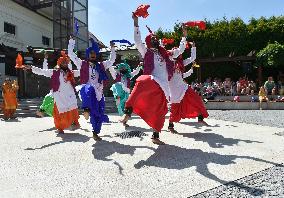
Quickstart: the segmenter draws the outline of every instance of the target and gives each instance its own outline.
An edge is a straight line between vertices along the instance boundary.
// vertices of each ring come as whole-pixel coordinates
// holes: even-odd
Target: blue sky
[[[139,21],[143,39],[147,33],[145,25],[148,25],[154,31],[161,27],[168,30],[172,30],[175,22],[183,22],[193,20],[202,20],[205,18],[211,21],[221,19],[225,16],[229,19],[233,17],[240,17],[246,22],[252,17],[258,18],[261,16],[267,16],[265,17],[284,15],[284,0],[150,0],[146,1],[136,0],[89,0],[89,30],[97,36],[104,44],[109,45],[109,40],[126,39],[133,43],[133,21],[130,14],[141,4],[148,4],[151,6],[148,11],[150,15],[145,19],[139,17]]]

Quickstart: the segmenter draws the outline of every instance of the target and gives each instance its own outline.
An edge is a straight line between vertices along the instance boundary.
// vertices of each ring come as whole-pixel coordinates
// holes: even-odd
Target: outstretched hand
[[[115,47],[115,43],[114,42],[110,42],[110,44],[111,48]]]
[[[30,65],[23,65],[23,69],[26,70],[31,70],[32,68],[32,66]]]
[[[187,29],[184,24],[183,26],[182,24],[183,36],[186,37],[187,37],[188,33],[187,35]]]
[[[133,11],[132,16],[132,18],[134,22],[134,26],[138,27],[138,18],[134,13]]]

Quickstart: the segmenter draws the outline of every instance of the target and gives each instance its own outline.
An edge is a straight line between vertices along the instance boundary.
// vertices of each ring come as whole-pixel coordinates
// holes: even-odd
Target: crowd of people
[[[196,90],[204,97],[212,100],[217,96],[253,96],[258,95],[258,93],[261,87],[257,87],[256,82],[247,78],[248,77],[240,77],[238,81],[233,81],[228,77],[224,79],[224,81],[221,80],[223,79],[208,77],[204,83],[192,82],[191,86]],[[263,84],[264,91],[266,95],[273,95],[271,96],[279,95],[283,95],[284,93],[284,84],[280,79],[277,83],[273,81],[273,77],[268,77],[267,81]]]

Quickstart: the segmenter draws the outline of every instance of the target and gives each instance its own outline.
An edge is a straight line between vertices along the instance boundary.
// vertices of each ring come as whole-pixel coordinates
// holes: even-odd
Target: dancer
[[[144,70],[143,75],[136,80],[135,86],[130,95],[130,96],[125,105],[125,114],[120,122],[126,124],[132,113],[133,112],[140,116],[154,131],[152,137],[152,142],[155,144],[165,144],[159,138],[159,133],[160,133],[165,121],[165,116],[168,111],[167,104],[167,100],[169,100],[170,93],[169,88],[169,80],[172,78],[174,69],[174,64],[168,53],[171,53],[172,58],[175,58],[182,54],[185,48],[186,42],[185,36],[183,37],[179,48],[173,50],[169,52],[164,48],[160,46],[159,40],[155,34],[151,32],[149,28],[150,34],[145,38],[147,48],[142,42],[138,24],[138,18],[133,13],[132,17],[134,21],[134,38],[136,46],[144,59]],[[186,37],[186,33],[184,30],[185,35]]]
[[[122,63],[121,63],[117,65],[116,69],[110,69],[110,71],[116,83],[112,85],[111,90],[113,93],[116,103],[119,115],[122,116],[124,113],[125,102],[126,102],[129,96],[130,92],[130,80],[140,72],[141,66],[140,64],[135,70],[131,72],[131,68],[126,62]],[[126,123],[125,126],[129,126]]]
[[[193,67],[187,72],[185,72],[185,66],[193,62],[196,58],[196,48],[194,42],[191,49],[191,57],[183,60],[182,55],[175,59],[175,68],[173,76],[169,82],[170,92],[171,93],[170,97],[171,107],[169,123],[168,130],[173,133],[178,133],[174,128],[174,122],[178,122],[182,119],[189,118],[194,118],[198,117],[198,121],[207,124],[202,120],[209,116],[201,98],[187,83],[185,83],[183,79],[189,77],[193,72]]]
[[[92,39],[92,47],[89,47],[86,51],[86,60],[80,60],[74,52],[75,41],[70,37],[68,48],[68,54],[70,58],[80,71],[80,78],[81,86],[79,86],[80,94],[82,102],[82,108],[84,111],[84,116],[87,121],[90,116],[90,121],[92,125],[93,131],[93,139],[100,142],[101,138],[97,135],[100,133],[102,124],[104,122],[109,122],[108,116],[104,114],[105,102],[103,92],[103,82],[108,80],[106,70],[110,68],[114,64],[116,57],[115,49],[113,43],[110,43],[111,49],[110,59],[106,61],[99,62],[101,57],[98,44]]]
[[[26,65],[25,68],[27,69],[31,69],[34,74],[41,75],[51,78],[51,86],[54,99],[54,107],[53,114],[55,126],[59,133],[64,133],[64,129],[68,128],[74,123],[76,129],[80,128],[79,121],[78,123],[79,116],[77,103],[77,99],[75,93],[74,87],[75,85],[75,81],[74,77],[79,77],[81,73],[77,70],[71,70],[68,66],[70,60],[68,56],[62,50],[61,54],[62,56],[58,59],[57,63],[58,69],[42,69],[34,66],[30,66]]]
[[[15,79],[13,83],[12,84],[12,80],[9,78],[7,78],[4,82],[2,86],[2,91],[3,101],[2,108],[4,116],[4,120],[13,119],[15,118],[14,115],[16,111],[18,104],[16,95],[19,88],[18,83]]]

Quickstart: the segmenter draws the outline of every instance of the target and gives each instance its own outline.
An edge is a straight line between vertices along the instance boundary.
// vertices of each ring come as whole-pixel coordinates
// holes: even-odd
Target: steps
[[[15,117],[36,117],[36,112],[41,104],[43,100],[43,98],[35,98],[33,99],[24,99],[18,100],[19,104],[16,113]],[[116,113],[117,111],[116,104],[114,98],[110,97],[106,97],[105,100],[105,113],[107,114],[112,113]],[[81,103],[81,102],[82,101],[78,100],[78,106],[80,109]],[[1,110],[0,112],[0,117],[4,116],[3,115],[3,113]],[[0,103],[2,104],[3,99],[0,99]],[[79,109],[80,113],[83,110]]]

